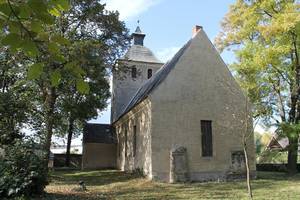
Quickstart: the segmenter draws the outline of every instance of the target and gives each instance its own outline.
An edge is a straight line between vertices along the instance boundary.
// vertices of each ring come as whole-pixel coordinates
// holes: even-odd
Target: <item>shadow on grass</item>
[[[68,171],[70,172],[62,171],[58,171],[54,172],[51,176],[51,183],[53,183],[57,185],[62,184],[60,185],[73,184],[78,184],[80,180],[81,181],[84,181],[87,186],[99,186],[113,183],[122,182],[128,181],[132,179],[140,178],[141,176],[137,174],[127,173],[115,170],[104,170],[100,171]]]
[[[33,198],[32,200],[42,200],[40,199],[47,200],[102,200],[106,199],[105,200],[109,199],[108,197],[100,194],[99,195],[93,194],[94,195],[86,194],[78,194],[80,193],[68,194],[47,193],[42,196]]]
[[[244,180],[233,182],[214,182],[200,183],[172,184],[149,181],[142,179],[139,175],[122,172],[115,170],[103,170],[101,171],[55,171],[52,176],[51,188],[48,194],[39,199],[52,200],[72,200],[74,199],[79,200],[88,199],[86,200],[117,199],[127,200],[132,199],[247,199],[246,181]],[[300,183],[300,174],[292,176],[288,176],[284,173],[264,172],[257,172],[257,179],[252,181],[254,192],[257,198],[265,198],[267,194],[278,200],[277,196],[283,195],[282,188],[285,188],[286,192],[293,197],[299,195],[294,187]],[[84,180],[87,186],[102,186],[98,188],[93,187],[89,192],[74,192],[70,189],[73,185],[77,185],[80,180]],[[122,184],[109,185],[109,184],[121,182]],[[271,195],[265,191],[273,191]]]

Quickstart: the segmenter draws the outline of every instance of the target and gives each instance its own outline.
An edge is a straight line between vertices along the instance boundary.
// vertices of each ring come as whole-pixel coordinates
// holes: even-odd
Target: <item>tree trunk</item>
[[[249,161],[247,148],[247,144],[245,143],[244,142],[244,146],[243,148],[245,157],[246,173],[248,193],[249,197],[251,200],[253,199],[253,195],[250,181],[250,170]]]
[[[70,116],[69,119],[68,135],[67,142],[67,147],[66,151],[65,164],[67,167],[70,167],[70,155],[71,143],[74,127],[74,120],[72,116]]]
[[[292,70],[294,70],[295,78],[294,77],[295,82],[292,82],[290,92],[291,90],[291,109],[289,115],[289,122],[291,123],[298,124],[300,119],[300,109],[299,105],[300,87],[300,64],[298,52],[297,43],[298,39],[296,34],[292,34],[293,38],[293,50],[291,54],[291,62],[295,64]],[[288,155],[288,161],[287,170],[289,174],[293,174],[297,173],[297,168],[298,146],[298,142],[299,132],[297,138],[288,138],[289,140]]]
[[[289,139],[289,144],[290,142],[288,149],[288,161],[287,170],[289,174],[293,174],[297,173],[297,164],[298,148],[298,139]]]
[[[292,57],[292,61],[294,61],[295,65],[295,81],[296,105],[297,109],[295,109],[297,113],[294,116],[295,120],[295,124],[298,124],[300,119],[299,94],[300,96],[300,62],[298,52],[298,45],[297,40],[298,42],[297,34],[292,34],[293,38],[293,45],[294,57]],[[297,138],[289,138],[288,157],[288,164],[287,169],[289,174],[293,174],[297,173],[297,162],[298,152],[299,132]]]
[[[46,139],[44,148],[46,152],[45,159],[45,167],[48,168],[48,165],[50,154],[51,141],[53,133],[54,119],[54,107],[56,99],[56,95],[55,88],[53,88],[51,87],[45,98],[45,102],[44,107],[45,105],[45,110],[46,136],[45,140]]]
[[[249,134],[248,127],[249,116],[248,99],[248,89],[246,92],[245,98],[246,97],[245,117],[245,130],[244,130],[242,138],[244,140],[242,141],[243,147],[245,160],[246,170],[246,179],[248,192],[249,198],[250,199],[252,200],[253,198],[253,196],[250,177],[250,170],[248,154],[247,147],[247,141],[249,138],[250,134],[253,134],[252,130]]]

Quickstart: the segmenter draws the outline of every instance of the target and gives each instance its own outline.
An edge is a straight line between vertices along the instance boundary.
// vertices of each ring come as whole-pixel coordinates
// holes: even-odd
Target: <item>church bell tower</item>
[[[155,73],[163,64],[162,62],[157,59],[154,55],[151,50],[144,46],[144,39],[146,35],[141,30],[138,25],[136,29],[132,36],[132,45],[123,57],[117,60],[116,64],[117,71],[113,72],[112,91],[111,114],[111,124],[117,120],[137,91],[146,81],[152,77]]]

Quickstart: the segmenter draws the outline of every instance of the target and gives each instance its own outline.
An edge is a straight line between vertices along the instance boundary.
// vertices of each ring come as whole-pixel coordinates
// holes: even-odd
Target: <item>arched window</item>
[[[137,71],[136,67],[132,67],[131,73],[132,77],[132,78],[136,78],[137,76]]]
[[[148,79],[152,77],[152,69],[148,69],[148,76],[147,74]]]

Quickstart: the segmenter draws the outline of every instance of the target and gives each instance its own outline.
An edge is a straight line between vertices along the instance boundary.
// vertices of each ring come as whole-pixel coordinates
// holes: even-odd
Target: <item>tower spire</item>
[[[143,33],[142,32],[139,25],[140,21],[139,19],[137,22],[137,26],[135,32],[132,34],[133,42],[134,45],[139,45],[143,46],[143,42],[146,35]]]

